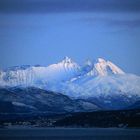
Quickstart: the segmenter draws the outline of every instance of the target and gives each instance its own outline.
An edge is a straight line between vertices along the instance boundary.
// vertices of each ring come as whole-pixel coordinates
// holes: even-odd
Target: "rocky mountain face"
[[[82,100],[73,100],[66,96],[59,93],[56,93],[40,89],[32,87],[28,88],[1,88],[0,91],[0,113],[45,113],[49,114],[56,113],[78,112],[82,112],[98,110],[100,109],[98,106],[92,103]]]

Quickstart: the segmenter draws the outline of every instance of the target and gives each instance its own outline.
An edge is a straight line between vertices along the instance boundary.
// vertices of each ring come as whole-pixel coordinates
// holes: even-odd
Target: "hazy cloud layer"
[[[86,11],[88,12],[93,11],[97,11],[106,12],[104,11],[110,12],[108,11],[115,12],[140,12],[140,0],[0,0],[0,13],[40,13],[59,12],[74,12]]]
[[[124,19],[111,18],[110,16],[110,18],[106,17],[88,17],[86,18],[82,18],[78,20],[78,21],[82,22],[80,21],[85,22],[91,24],[97,23],[102,24],[104,24],[111,27],[112,26],[117,26],[115,27],[119,26],[117,27],[123,26],[121,27],[135,28],[140,27],[140,18],[134,19],[129,18],[131,19],[122,18]]]

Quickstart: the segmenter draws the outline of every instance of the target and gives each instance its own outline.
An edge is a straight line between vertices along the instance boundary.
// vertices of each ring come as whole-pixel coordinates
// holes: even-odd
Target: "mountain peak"
[[[85,63],[85,65],[89,66],[93,66],[93,62],[91,60],[87,59]]]
[[[74,61],[72,59],[67,56],[65,56],[63,60],[62,61],[62,62],[67,63],[72,63]]]
[[[88,74],[88,75],[97,76],[103,76],[115,74],[124,74],[124,72],[117,66],[111,62],[109,61],[107,61],[102,58],[98,58],[96,63],[95,63],[93,68]]]
[[[98,58],[97,61],[97,62],[102,63],[106,63],[106,60],[102,58]]]

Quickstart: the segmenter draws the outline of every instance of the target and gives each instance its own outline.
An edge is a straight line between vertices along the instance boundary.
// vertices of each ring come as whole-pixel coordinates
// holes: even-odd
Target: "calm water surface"
[[[140,140],[140,129],[127,129],[109,128],[9,128],[7,129],[0,129],[0,140]]]

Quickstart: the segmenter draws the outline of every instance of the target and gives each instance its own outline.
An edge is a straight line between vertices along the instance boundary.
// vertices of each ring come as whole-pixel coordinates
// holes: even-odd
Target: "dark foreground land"
[[[131,129],[113,128],[31,128],[14,128],[10,129],[0,129],[0,140],[140,140],[140,129]]]
[[[23,113],[15,114],[14,113],[8,114],[5,113],[1,114],[0,112],[0,127],[2,128],[6,128],[9,126],[18,126],[37,127],[41,128],[40,127],[44,128],[51,127],[62,127],[67,128],[65,127],[74,128],[93,128],[97,127],[102,128],[114,128],[112,127],[119,128],[140,128],[140,109],[136,109],[138,110],[129,110],[105,111],[85,112],[70,113],[50,115],[44,113],[38,114],[21,114]]]

